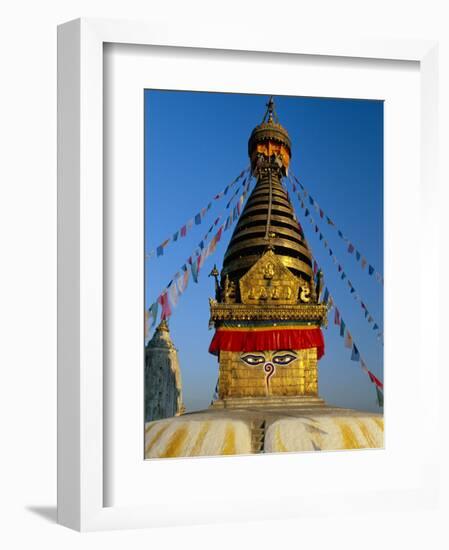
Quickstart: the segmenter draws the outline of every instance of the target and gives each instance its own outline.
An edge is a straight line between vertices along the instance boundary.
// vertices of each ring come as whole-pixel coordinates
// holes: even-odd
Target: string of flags
[[[328,252],[336,268],[341,280],[345,280],[351,295],[360,305],[368,324],[372,326],[372,330],[376,332],[378,340],[382,342],[383,333],[379,324],[369,310],[365,302],[358,293],[350,279],[347,276],[346,272],[341,264],[338,260],[333,250],[326,239],[320,228],[316,223],[310,211],[306,205],[299,191],[293,187],[293,189],[297,197],[304,212],[304,216],[308,219],[323,246]],[[315,275],[318,268],[315,260],[314,261],[313,270]],[[294,183],[289,179],[290,184],[294,187]]]
[[[145,334],[147,334],[150,326],[153,327],[156,323],[158,315],[159,309],[161,310],[160,320],[166,319],[171,316],[173,309],[177,306],[180,295],[184,293],[187,288],[190,277],[191,276],[194,282],[198,283],[199,272],[207,258],[215,252],[217,246],[221,239],[224,232],[228,230],[239,217],[242,211],[245,199],[250,189],[252,181],[251,176],[247,180],[242,193],[226,219],[219,227],[207,246],[205,241],[215,227],[217,227],[223,215],[222,213],[213,223],[193,254],[188,258],[181,268],[172,278],[168,284],[158,297],[151,305],[145,313]],[[230,208],[230,202],[226,207]]]
[[[345,347],[351,350],[350,360],[358,362],[361,369],[369,378],[371,382],[375,385],[377,400],[379,407],[383,407],[383,391],[384,387],[382,382],[369,370],[365,361],[361,355],[359,348],[354,341],[353,337],[342,316],[340,311],[337,307],[332,296],[327,287],[325,287],[323,297],[323,302],[328,304],[328,311],[334,309],[334,323],[339,329],[339,333],[344,342]]]
[[[293,187],[293,191],[296,192],[297,188],[296,183],[298,184],[304,195],[306,202],[308,202],[310,206],[313,206],[320,218],[325,219],[328,225],[335,229],[338,235],[347,247],[347,252],[355,257],[356,262],[359,263],[362,270],[368,268],[367,271],[369,275],[374,277],[377,282],[382,285],[384,284],[383,276],[370,264],[366,258],[358,249],[343,233],[336,225],[332,219],[328,216],[295,175],[290,172],[295,181],[295,182],[290,181]]]
[[[153,250],[146,254],[147,259],[164,255],[165,248],[170,244],[168,243],[178,241],[178,239],[186,237],[187,233],[196,225],[200,225],[209,210],[211,209],[213,202],[222,199],[235,184],[244,177],[244,178],[241,184],[236,190],[227,203],[226,208],[228,208],[235,197],[248,180],[249,167],[247,167],[230,183],[219,193],[215,195],[207,205],[207,206],[201,209],[194,217],[190,219],[170,237],[166,238],[162,243]]]

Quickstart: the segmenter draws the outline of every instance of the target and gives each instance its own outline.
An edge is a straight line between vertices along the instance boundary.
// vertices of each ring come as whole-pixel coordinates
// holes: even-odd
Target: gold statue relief
[[[287,286],[285,288],[284,297],[286,300],[290,300],[292,296],[292,291],[291,287]]]
[[[275,274],[275,270],[274,266],[270,261],[265,267],[264,274],[264,278],[269,280],[273,279],[273,278]]]
[[[259,296],[259,300],[267,300],[268,298],[267,291],[265,287],[261,287],[260,289]]]

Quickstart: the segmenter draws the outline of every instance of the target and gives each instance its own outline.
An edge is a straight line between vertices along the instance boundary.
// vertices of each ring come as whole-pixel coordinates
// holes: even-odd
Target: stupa
[[[153,336],[146,346],[145,357],[145,418],[146,422],[180,415],[185,410],[182,400],[182,383],[177,351],[171,337],[167,321],[164,318],[156,329]]]
[[[282,177],[287,175],[291,158],[291,141],[287,130],[280,124],[271,97],[261,124],[254,128],[248,141],[248,152],[256,184],[243,210],[224,257],[221,274],[216,269],[211,273],[215,278],[215,298],[210,300],[210,322],[216,330],[208,350],[218,359],[218,396],[208,410],[184,414],[179,417],[147,423],[145,435],[145,457],[202,456],[272,452],[378,448],[383,446],[383,415],[329,406],[319,395],[318,378],[318,363],[325,350],[322,328],[327,324],[327,305],[321,301],[322,277],[313,278],[312,255],[287,193],[282,185]]]

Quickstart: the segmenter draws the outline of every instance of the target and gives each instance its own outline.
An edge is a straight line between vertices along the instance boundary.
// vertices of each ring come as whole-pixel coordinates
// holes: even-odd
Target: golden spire
[[[267,250],[271,249],[286,267],[295,275],[309,282],[312,278],[312,257],[287,193],[282,184],[282,177],[286,175],[291,156],[291,143],[287,130],[280,125],[276,112],[272,96],[267,103],[267,108],[262,123],[253,130],[249,139],[248,150],[251,161],[252,173],[257,179],[257,183],[243,210],[224,257],[222,276],[222,281],[226,277],[235,283],[254,265]]]

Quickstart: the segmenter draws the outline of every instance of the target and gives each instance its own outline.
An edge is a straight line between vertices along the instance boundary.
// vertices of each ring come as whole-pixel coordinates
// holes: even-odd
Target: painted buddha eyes
[[[262,355],[256,355],[250,354],[252,355],[247,355],[241,358],[245,363],[251,366],[258,365],[259,365],[265,362],[265,357]]]
[[[287,354],[277,355],[273,357],[273,363],[281,365],[286,365],[290,363],[296,359],[297,358],[296,356],[292,354],[286,353]]]
[[[283,366],[287,365],[293,361],[297,359],[297,357],[294,353],[290,352],[281,352],[272,356],[272,363]],[[254,366],[260,365],[270,360],[262,354],[247,354],[249,355],[242,356],[241,360],[247,364],[247,365]]]

